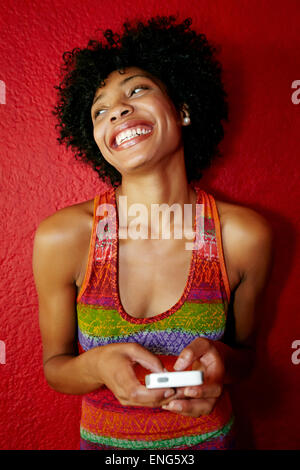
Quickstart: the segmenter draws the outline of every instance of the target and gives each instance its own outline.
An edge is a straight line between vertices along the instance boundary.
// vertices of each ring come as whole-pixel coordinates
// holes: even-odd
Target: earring
[[[184,125],[189,125],[190,123],[191,122],[189,117],[185,117],[183,120]]]

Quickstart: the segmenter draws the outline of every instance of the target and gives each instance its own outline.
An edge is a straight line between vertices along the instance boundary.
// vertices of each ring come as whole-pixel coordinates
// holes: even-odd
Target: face
[[[139,68],[131,67],[125,69],[122,74],[117,71],[112,72],[105,81],[105,86],[101,87],[96,91],[91,111],[94,130],[94,138],[104,158],[123,175],[141,171],[146,171],[158,165],[175,153],[182,147],[181,131],[182,121],[182,114],[178,112],[166,92],[165,86],[156,78]]]

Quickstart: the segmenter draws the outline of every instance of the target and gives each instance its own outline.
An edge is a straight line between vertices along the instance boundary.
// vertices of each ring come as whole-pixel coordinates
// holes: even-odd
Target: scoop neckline
[[[153,323],[164,319],[172,315],[179,310],[186,300],[189,294],[193,282],[195,267],[197,250],[195,249],[196,237],[193,242],[193,246],[188,276],[183,292],[177,302],[171,307],[163,312],[149,317],[143,318],[135,317],[126,312],[121,301],[119,287],[119,219],[118,208],[116,198],[116,188],[114,187],[112,191],[113,204],[115,208],[115,232],[116,236],[113,238],[112,255],[112,289],[115,303],[118,312],[125,321],[136,324],[144,324]],[[196,204],[199,204],[202,191],[198,187],[192,186],[196,193]],[[195,216],[193,222],[193,227],[194,233],[196,233],[197,219],[197,211],[195,211]]]

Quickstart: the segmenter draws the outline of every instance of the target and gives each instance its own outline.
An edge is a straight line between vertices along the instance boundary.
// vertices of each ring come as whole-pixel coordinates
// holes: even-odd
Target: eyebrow
[[[137,74],[132,76],[131,76],[124,79],[119,83],[119,86],[121,86],[128,82],[129,81],[137,77],[141,77],[148,78],[155,82],[156,82],[154,78],[149,74]],[[103,98],[105,95],[105,93],[101,93],[95,98],[94,98],[92,106],[99,100]]]

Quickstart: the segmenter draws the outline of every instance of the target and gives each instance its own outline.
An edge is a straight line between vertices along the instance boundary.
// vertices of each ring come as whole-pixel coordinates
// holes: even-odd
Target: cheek
[[[180,114],[176,110],[175,106],[171,101],[164,99],[157,99],[154,106],[156,114],[159,118],[163,126],[168,131],[172,131],[177,133],[179,128],[181,127],[180,118]]]
[[[101,152],[104,150],[104,135],[103,131],[98,124],[94,128],[93,133],[94,139],[97,145]]]
[[[105,135],[103,128],[99,124],[94,127],[93,133],[94,139],[98,147],[100,152],[105,160],[112,165],[113,165],[113,161],[112,161],[110,153],[104,141]]]

